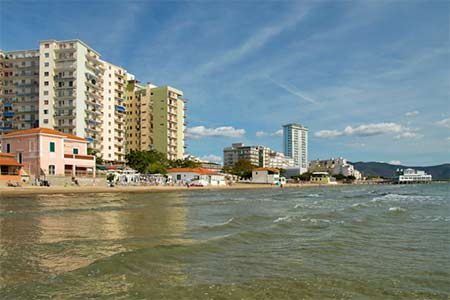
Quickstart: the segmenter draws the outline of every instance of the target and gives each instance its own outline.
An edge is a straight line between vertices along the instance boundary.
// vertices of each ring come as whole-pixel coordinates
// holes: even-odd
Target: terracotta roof
[[[196,173],[202,175],[210,175],[217,174],[217,172],[207,169],[199,167],[197,168],[173,168],[168,170],[167,172],[170,173]]]
[[[61,132],[53,129],[45,128],[34,128],[32,129],[31,129],[20,131],[13,132],[8,134],[4,135],[4,137],[16,136],[21,135],[36,134],[41,133],[55,135],[63,136],[71,139],[83,141],[87,142],[86,139],[73,135]]]
[[[12,157],[10,158],[16,157],[16,155],[7,153],[4,153],[0,152],[0,158],[6,158],[4,157],[8,158]]]
[[[22,166],[22,164],[21,164],[14,159],[12,158],[0,157],[0,166]]]
[[[259,171],[266,171],[279,172],[279,169],[275,168],[258,168],[254,170]]]

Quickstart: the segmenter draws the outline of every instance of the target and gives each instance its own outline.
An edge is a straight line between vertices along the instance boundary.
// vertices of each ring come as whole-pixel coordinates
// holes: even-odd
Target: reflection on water
[[[360,186],[293,189],[197,191],[168,193],[13,196],[0,196],[0,295],[5,299],[255,299],[448,299],[449,289],[448,281],[449,221],[448,185],[433,184],[418,186]]]
[[[117,253],[130,251],[137,248],[163,244],[166,241],[180,239],[185,229],[185,208],[181,205],[184,200],[180,194],[173,193],[167,194],[159,193],[130,199],[125,194],[90,194],[83,197],[68,195],[41,195],[35,198],[2,198],[0,223],[1,237],[0,252],[2,257],[1,262],[1,276],[3,284],[21,281],[35,280],[41,277],[82,268],[102,258],[111,256]],[[166,205],[172,202],[172,206]]]

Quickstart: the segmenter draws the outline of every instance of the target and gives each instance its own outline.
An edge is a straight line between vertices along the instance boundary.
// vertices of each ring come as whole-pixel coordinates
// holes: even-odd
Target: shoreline
[[[172,186],[118,186],[114,187],[100,186],[81,186],[77,187],[73,186],[66,186],[68,187],[58,186],[45,187],[35,186],[9,187],[0,187],[0,196],[46,194],[70,194],[93,193],[136,193],[159,192],[186,191],[199,191],[204,190],[208,191],[221,190],[236,190],[259,189],[281,189],[279,186],[267,184],[236,184],[232,186],[218,186],[198,187]],[[287,184],[282,187],[285,188],[294,188],[317,187],[331,187],[351,185],[354,184],[343,184],[329,185],[319,184],[306,183],[302,184]]]

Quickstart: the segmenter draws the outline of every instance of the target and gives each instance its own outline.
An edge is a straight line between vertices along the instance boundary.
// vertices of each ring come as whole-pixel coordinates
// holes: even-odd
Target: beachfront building
[[[222,186],[226,185],[225,179],[225,175],[224,175],[212,170],[198,167],[199,168],[175,168],[167,170],[167,175],[171,178],[173,182],[177,183],[193,185],[206,186],[212,185],[213,186]]]
[[[293,158],[295,166],[299,168],[299,173],[301,174],[307,171],[308,165],[308,129],[302,125],[294,123],[290,123],[292,124],[283,125],[283,143],[284,155]]]
[[[274,168],[257,168],[252,171],[252,176],[251,183],[270,184],[275,184],[279,183],[284,184],[285,182],[285,178],[280,176],[280,172],[278,169]]]
[[[100,141],[101,145],[99,151],[100,154],[106,164],[121,164],[125,162],[126,146],[126,90],[128,79],[132,77],[125,69],[107,62],[103,61],[104,68],[103,81],[102,109],[102,119],[100,131]],[[88,121],[90,122],[94,124],[94,121]]]
[[[17,157],[13,154],[3,153],[0,152],[0,181],[13,181],[20,182],[21,180],[21,176],[22,164],[21,164],[17,161]]]
[[[230,147],[224,148],[224,166],[232,167],[240,160],[247,160],[251,162],[251,164],[259,167],[276,168],[281,168],[285,169],[294,166],[294,161],[291,157],[286,157],[283,153],[273,150],[265,146],[246,146],[241,143],[235,143]]]
[[[362,177],[360,172],[354,168],[354,166],[348,163],[346,159],[341,157],[339,158],[333,158],[326,160],[314,160],[309,163],[308,172],[326,172],[332,175],[336,175],[340,174],[346,176],[354,176],[359,181]]]
[[[138,81],[134,80],[130,80],[126,90],[127,104],[127,145],[128,151],[140,151],[155,150],[165,154],[169,160],[183,159],[185,146],[184,141],[186,99],[183,98],[183,92],[170,86],[158,86],[148,83],[144,86],[140,85]]]
[[[336,183],[335,179],[330,176],[327,172],[313,172],[311,175],[310,181],[311,183],[322,184],[336,184]]]
[[[0,137],[3,152],[14,155],[16,157],[19,164],[23,164],[23,171],[27,174],[38,178],[44,176],[91,176],[95,177],[95,157],[87,154],[88,141],[86,139],[52,129],[46,128],[36,128],[9,133]]]
[[[39,42],[39,49],[18,51],[0,51],[0,134],[38,127],[53,129],[69,134],[85,138],[89,141],[89,147],[97,152],[107,164],[124,164],[127,150],[156,150],[166,154],[169,159],[183,159],[185,146],[184,139],[186,101],[181,90],[168,86],[157,86],[149,84],[141,86],[127,70],[100,59],[99,53],[80,40],[44,40]],[[127,101],[132,111],[132,115],[127,114]]]
[[[39,114],[38,111],[39,103],[38,99],[39,91],[39,50],[10,51],[0,51],[0,135],[14,131],[28,129],[38,127]]]
[[[151,87],[151,95],[153,107],[152,115],[153,117],[153,149],[166,154],[169,160],[183,159],[185,147],[184,141],[185,121],[186,116],[185,113],[186,108],[185,104],[187,101],[183,96],[183,92],[175,88],[169,86]]]
[[[398,184],[404,184],[425,183],[431,183],[432,179],[432,175],[426,174],[426,172],[425,171],[410,169],[412,168],[407,168],[409,169],[397,169],[396,174],[393,179],[393,183]]]

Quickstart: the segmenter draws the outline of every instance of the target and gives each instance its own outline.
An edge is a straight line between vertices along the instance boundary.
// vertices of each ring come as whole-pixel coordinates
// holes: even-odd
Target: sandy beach
[[[183,191],[210,190],[224,190],[247,189],[266,189],[270,188],[275,189],[281,189],[277,186],[268,184],[235,184],[232,186],[218,186],[198,187],[172,186],[117,186],[113,187],[101,186],[66,186],[68,187],[60,186],[43,187],[27,185],[20,187],[8,187],[4,186],[0,187],[0,195],[51,194],[61,194],[84,193],[135,193],[158,192]],[[302,184],[287,184],[282,187],[285,188],[298,188],[319,186],[326,187],[331,187],[337,185],[323,185],[308,183],[304,183]]]

